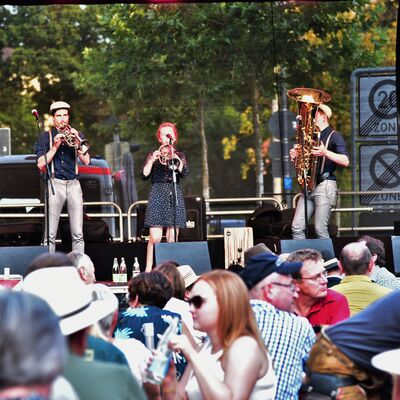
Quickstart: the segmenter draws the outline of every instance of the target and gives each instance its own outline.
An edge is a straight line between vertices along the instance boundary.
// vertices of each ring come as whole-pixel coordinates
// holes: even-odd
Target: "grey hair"
[[[108,336],[114,320],[115,313],[118,309],[118,299],[111,291],[108,287],[102,284],[96,284],[92,286],[92,296],[93,300],[101,300],[111,302],[113,305],[114,311],[98,321],[96,325],[97,325],[101,332],[101,334],[107,338]]]
[[[52,309],[44,300],[32,294],[26,292],[0,291],[0,389],[17,385],[50,384],[63,370],[67,352],[65,337],[62,335],[59,325],[59,321]]]
[[[79,251],[74,250],[67,254],[68,255],[76,268],[83,267],[84,267],[86,271],[87,265],[92,263],[92,261],[89,256],[84,253]]]

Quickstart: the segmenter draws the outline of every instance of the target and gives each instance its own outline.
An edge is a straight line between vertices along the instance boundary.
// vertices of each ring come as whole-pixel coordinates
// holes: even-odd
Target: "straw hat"
[[[199,278],[193,270],[190,265],[182,265],[177,267],[183,278],[185,283],[185,288],[187,288],[197,281],[198,277]]]
[[[332,111],[330,107],[325,104],[321,104],[317,107],[322,111],[323,111],[328,118],[329,119],[330,119],[332,115]]]
[[[258,244],[249,248],[245,250],[244,255],[244,261],[245,265],[246,265],[249,259],[258,254],[263,253],[270,254],[274,254],[266,245],[265,243],[258,243]]]
[[[60,326],[61,330],[64,335],[69,335],[92,325],[96,322],[115,311],[115,305],[112,301],[100,299],[93,296],[93,290],[91,285],[86,285],[81,279],[75,267],[51,267],[37,270],[27,275],[23,283],[23,291],[32,293],[42,298],[49,304],[60,320]]]

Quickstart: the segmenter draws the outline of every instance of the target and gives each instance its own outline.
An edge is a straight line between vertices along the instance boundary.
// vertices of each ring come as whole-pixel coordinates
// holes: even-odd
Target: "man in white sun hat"
[[[65,369],[64,375],[76,391],[81,399],[96,399],[100,400],[119,399],[146,399],[144,393],[131,373],[128,367],[115,364],[96,361],[87,362],[83,357],[85,351],[88,332],[92,325],[114,311],[114,304],[110,301],[99,299],[93,296],[93,288],[82,281],[75,267],[49,267],[36,270],[28,274],[24,281],[23,290],[34,294],[46,300],[58,317],[62,333],[67,336],[70,351]]]
[[[329,125],[329,121],[332,116],[332,111],[330,107],[325,104],[320,104],[318,107],[314,117],[315,125],[320,132],[320,145],[313,147],[311,153],[318,158],[317,171],[317,185],[312,191],[308,193],[307,200],[308,213],[307,224],[314,213],[315,229],[317,238],[329,238],[328,227],[332,208],[335,206],[337,197],[337,189],[336,178],[334,174],[337,166],[347,167],[350,162],[345,142],[342,136],[339,132],[333,130]],[[297,204],[292,226],[292,233],[293,239],[306,239],[306,224],[304,200],[304,194],[303,192]],[[298,149],[301,144],[295,144],[290,151],[290,159],[294,163],[298,155]]]
[[[85,136],[80,132],[69,126],[70,110],[70,105],[63,101],[55,101],[50,106],[50,111],[53,117],[53,121],[54,125],[50,131],[45,131],[41,133],[36,153],[37,157],[37,166],[42,171],[46,171],[46,165],[49,168],[48,173],[50,177],[54,194],[52,193],[51,186],[48,187],[49,199],[49,212],[47,216],[49,228],[49,232],[44,234],[44,243],[48,245],[50,253],[55,251],[55,242],[60,215],[65,204],[67,204],[72,240],[72,249],[79,251],[84,252],[83,223],[83,199],[81,186],[77,178],[78,172],[78,158],[85,165],[90,164],[90,156],[87,150],[89,148],[80,145],[76,148],[70,145],[78,141],[85,142]],[[67,139],[70,137],[76,137],[76,140]]]

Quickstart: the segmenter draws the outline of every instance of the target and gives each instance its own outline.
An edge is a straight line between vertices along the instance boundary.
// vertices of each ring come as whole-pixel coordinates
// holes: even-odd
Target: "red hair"
[[[168,122],[164,122],[158,127],[157,134],[157,138],[160,143],[161,143],[160,134],[161,136],[161,129],[165,127],[171,127],[173,130],[175,137],[175,142],[179,141],[178,140],[178,132],[176,127],[175,124]]]
[[[242,336],[249,336],[255,339],[262,351],[265,351],[265,344],[261,338],[255,318],[249,300],[248,291],[242,279],[237,275],[229,271],[223,270],[215,270],[208,273],[201,275],[196,282],[205,281],[215,291],[219,308],[219,316],[217,324],[217,330],[223,348],[228,349],[233,342],[238,338]]]

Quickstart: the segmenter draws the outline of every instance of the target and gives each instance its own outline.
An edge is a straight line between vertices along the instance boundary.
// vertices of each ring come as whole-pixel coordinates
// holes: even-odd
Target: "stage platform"
[[[128,268],[128,276],[132,275],[131,274],[134,257],[138,257],[141,270],[144,270],[146,254],[147,242],[141,240],[140,242],[124,243],[117,242],[111,243],[86,243],[86,253],[90,256],[94,263],[96,270],[96,279],[99,281],[110,281],[112,274],[112,268],[114,257],[124,257]],[[29,262],[38,252],[42,246],[25,246],[23,247],[16,246],[10,247],[0,248],[0,269],[13,266],[11,265],[5,265],[5,261],[1,254],[8,254],[7,264],[10,262],[10,253],[15,256],[11,258],[11,264],[13,258],[17,264],[17,259],[23,259]],[[224,268],[224,242],[223,238],[207,240],[208,248],[212,269]],[[391,238],[400,239],[399,235],[395,237],[389,236],[379,236],[379,239],[383,241],[386,253],[387,267],[390,271],[395,272],[394,265],[400,265],[400,261],[395,263],[393,255],[395,253],[396,257],[400,259],[400,250],[392,251],[395,241]],[[359,237],[349,237],[340,237],[332,238],[332,242],[336,256],[339,257],[341,250],[346,244],[357,240]],[[281,240],[277,237],[271,237],[261,240],[255,240],[255,244],[263,242],[273,251],[280,255],[281,251],[280,244]],[[57,245],[57,251],[69,252],[71,249],[70,245]],[[27,265],[22,267],[27,269]]]

